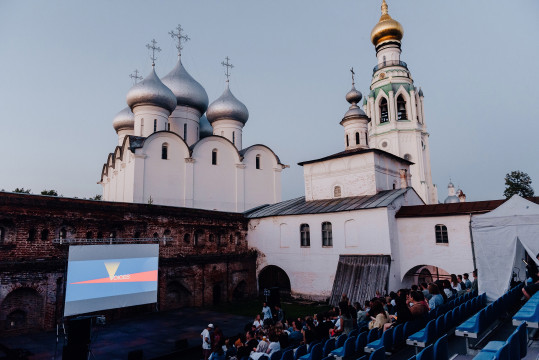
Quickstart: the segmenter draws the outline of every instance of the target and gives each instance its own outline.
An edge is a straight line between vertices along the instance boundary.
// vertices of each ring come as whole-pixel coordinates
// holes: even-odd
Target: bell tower
[[[430,160],[430,150],[428,140],[429,135],[425,123],[423,102],[424,98],[422,90],[416,88],[411,74],[405,62],[401,61],[401,42],[404,31],[402,25],[389,15],[387,2],[383,0],[381,8],[382,12],[380,19],[371,32],[371,40],[376,50],[377,64],[374,68],[369,92],[363,103],[364,110],[371,120],[368,126],[369,144],[371,148],[377,148],[399,156],[414,163],[410,168],[412,186],[426,204],[434,204],[438,203],[436,187],[432,183]]]

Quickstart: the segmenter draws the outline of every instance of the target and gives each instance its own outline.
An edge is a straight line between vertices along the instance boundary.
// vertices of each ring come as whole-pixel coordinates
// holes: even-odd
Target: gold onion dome
[[[397,21],[391,18],[391,17],[388,13],[388,6],[385,0],[383,0],[381,7],[382,13],[379,22],[375,26],[371,32],[371,41],[375,47],[381,43],[390,40],[400,41],[402,39],[404,30],[401,24]]]

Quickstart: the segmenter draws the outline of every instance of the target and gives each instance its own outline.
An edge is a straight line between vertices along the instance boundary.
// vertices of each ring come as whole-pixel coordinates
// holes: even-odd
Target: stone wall
[[[253,297],[256,293],[256,253],[248,249],[246,237],[247,233],[247,220],[240,214],[153,205],[107,202],[0,192],[0,334],[45,329],[53,329],[62,318],[63,310],[66,264],[70,239],[88,239],[93,242],[104,238],[106,243],[120,239],[127,242],[134,242],[133,238],[145,238],[160,244],[158,304],[104,312],[110,318],[126,316],[134,312],[171,309],[187,306],[208,306],[217,302],[230,301],[236,298]]]

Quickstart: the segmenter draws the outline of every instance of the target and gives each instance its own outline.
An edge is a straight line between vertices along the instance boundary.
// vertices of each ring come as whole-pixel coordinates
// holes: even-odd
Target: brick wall
[[[249,252],[246,239],[248,221],[240,214],[153,205],[106,202],[0,192],[0,332],[19,332],[42,329],[53,329],[62,316],[63,311],[65,271],[67,263],[68,245],[55,243],[53,239],[66,238],[138,238],[160,238],[158,308],[164,310],[187,306],[207,306],[220,301],[229,301],[239,297],[253,297],[256,293],[256,253]],[[133,312],[151,310],[154,305],[105,312],[111,318],[126,316]]]

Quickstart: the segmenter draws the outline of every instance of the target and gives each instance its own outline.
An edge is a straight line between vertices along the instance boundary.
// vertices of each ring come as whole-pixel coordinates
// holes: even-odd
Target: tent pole
[[[472,229],[472,213],[469,214],[470,218],[469,223],[469,228],[471,244],[472,255],[473,263],[473,270],[475,270],[477,269],[476,265],[476,261],[474,245]]]

